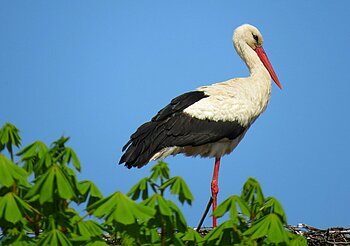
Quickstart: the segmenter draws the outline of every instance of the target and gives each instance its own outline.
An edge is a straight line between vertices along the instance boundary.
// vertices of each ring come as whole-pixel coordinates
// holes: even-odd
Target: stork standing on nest
[[[250,76],[246,78],[237,78],[214,84],[200,87],[196,90],[181,95],[175,98],[149,121],[140,126],[123,148],[124,153],[120,160],[119,164],[125,163],[128,168],[145,166],[150,160],[162,159],[170,155],[182,153],[188,156],[215,157],[214,171],[211,184],[212,200],[212,206],[213,212],[217,205],[218,183],[218,175],[221,157],[232,152],[242,139],[249,128],[253,123],[266,108],[270,98],[271,90],[271,78],[281,90],[281,85],[262,46],[263,38],[259,30],[252,25],[244,24],[235,30],[233,36],[233,43],[237,52],[246,64],[250,72]],[[213,215],[213,227],[216,227],[216,219]]]

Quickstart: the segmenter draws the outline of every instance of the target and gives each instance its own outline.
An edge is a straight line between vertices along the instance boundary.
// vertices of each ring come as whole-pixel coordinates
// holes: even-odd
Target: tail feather
[[[163,137],[164,133],[158,128],[158,122],[148,122],[138,128],[136,132],[132,136],[128,143],[123,147],[123,151],[126,150],[120,160],[119,164],[125,163],[128,168],[135,167],[141,167],[148,163],[152,157],[159,149],[162,142]]]

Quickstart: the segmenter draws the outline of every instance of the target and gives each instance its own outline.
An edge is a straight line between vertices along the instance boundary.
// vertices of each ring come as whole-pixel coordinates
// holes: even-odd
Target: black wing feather
[[[175,98],[165,107],[158,112],[157,115],[152,118],[152,121],[161,121],[167,119],[167,118],[175,113],[183,111],[186,108],[198,101],[204,98],[208,97],[204,92],[200,91],[193,91],[191,92],[185,93]]]
[[[193,117],[183,112],[183,110],[201,99],[208,97],[204,92],[198,91],[193,91],[181,95],[175,98],[165,107],[154,116],[151,121],[141,125],[131,137],[127,144],[123,147],[123,151],[126,150],[120,160],[119,164],[125,163],[128,168],[135,167],[141,167],[147,163],[153,155],[163,148],[177,146],[181,147],[188,146],[198,146],[209,143],[215,142],[223,138],[234,139],[243,133],[246,128],[242,126],[237,122],[205,120],[201,120]]]

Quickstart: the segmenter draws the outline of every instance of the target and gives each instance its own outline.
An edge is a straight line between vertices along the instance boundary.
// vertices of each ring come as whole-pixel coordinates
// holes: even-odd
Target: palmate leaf
[[[241,233],[234,225],[232,220],[227,220],[215,228],[207,234],[204,238],[204,239],[206,243],[205,245],[235,245],[241,242]]]
[[[23,216],[20,209],[17,204],[11,191],[4,196],[0,198],[0,208],[1,214],[0,218],[12,223],[15,223],[19,221],[23,218]]]
[[[129,225],[135,223],[140,219],[143,220],[147,220],[154,216],[155,212],[154,209],[141,204],[138,204],[132,200],[124,194],[120,192],[115,192],[115,193],[98,201],[87,208],[88,211],[93,211],[91,214],[99,218],[104,218],[106,221],[106,223],[113,223],[117,222],[125,225]]]
[[[146,207],[151,207],[151,208],[155,209],[157,204],[158,196],[162,196],[161,195],[156,193],[157,194],[154,194],[142,202],[141,204],[148,206]]]
[[[51,150],[55,153],[55,157],[64,156],[62,155],[61,155],[64,151],[66,147],[65,146],[66,142],[68,142],[70,138],[68,137],[61,136],[60,138],[55,141],[51,144]]]
[[[81,169],[81,165],[79,160],[76,154],[73,149],[69,147],[65,147],[64,152],[64,163],[68,163],[72,162],[73,165],[77,171],[80,171]]]
[[[0,151],[1,151],[6,147],[11,156],[13,155],[12,146],[13,145],[17,147],[19,147],[21,143],[21,139],[19,135],[19,129],[17,129],[14,125],[10,123],[6,123],[0,130]]]
[[[162,190],[163,190],[170,186],[171,193],[177,195],[179,200],[182,204],[186,201],[190,206],[193,200],[193,196],[184,180],[181,177],[177,176],[176,176],[166,181],[160,188]]]
[[[77,223],[75,231],[75,234],[82,236],[91,237],[97,236],[101,236],[103,234],[103,230],[102,226],[95,221],[91,220],[84,221],[82,220]]]
[[[186,232],[181,234],[180,233],[180,237],[186,244],[187,245],[199,245],[203,240],[203,239],[199,234],[199,233],[191,228],[188,228]]]
[[[10,192],[8,193],[2,197],[0,197],[0,221],[5,220],[12,223],[17,223],[15,222],[21,221],[26,214],[39,213],[36,210],[23,200],[14,193]]]
[[[38,243],[37,245],[39,246],[56,245],[63,245],[68,246],[72,245],[72,244],[65,234],[59,230],[57,229],[52,229],[52,230],[44,232],[41,239]]]
[[[73,149],[69,147],[65,147],[65,143],[70,139],[65,137],[61,137],[51,145],[51,148],[48,148],[42,141],[37,141],[27,146],[20,151],[17,155],[21,157],[21,161],[25,163],[24,168],[30,172],[34,170],[36,175],[39,175],[45,172],[50,167],[55,164],[65,165],[71,162],[76,170],[80,171],[81,165],[79,160],[76,154]]]
[[[165,162],[161,161],[160,160],[157,164],[152,167],[151,172],[150,178],[154,181],[156,181],[158,178],[163,179],[169,179],[170,173],[168,166]]]
[[[46,173],[40,176],[35,180],[35,184],[33,188],[29,190],[30,191],[26,194],[25,198],[30,199],[30,201],[33,201],[39,199],[40,204],[42,204],[46,202],[53,202],[53,199],[55,187],[54,181],[55,183],[55,175],[54,171],[52,171],[48,170]]]
[[[36,141],[31,144],[27,146],[22,149],[15,155],[20,156],[21,156],[21,161],[25,161],[32,158],[38,156],[36,157],[42,158],[45,153],[49,150],[45,143],[44,143],[41,141]]]
[[[157,197],[157,201],[160,213],[165,216],[170,216],[168,217],[172,216],[172,212],[173,212],[171,208],[169,207],[167,202],[161,195],[157,194],[154,195]]]
[[[229,211],[230,211],[230,218],[235,222],[233,223],[238,223],[238,214],[239,212],[237,206],[237,204],[240,209],[240,212],[244,215],[248,217],[250,217],[250,213],[249,208],[245,201],[240,197],[236,195],[232,195],[220,204],[213,213],[213,215],[217,217],[221,217]]]
[[[35,184],[33,188],[27,193],[26,197],[33,201],[39,199],[40,204],[44,204],[46,202],[53,202],[57,190],[59,198],[71,200],[76,197],[75,191],[73,186],[66,174],[62,171],[60,166],[56,165],[52,165],[44,174],[40,176],[35,180]]]
[[[263,205],[265,200],[264,197],[261,187],[259,183],[256,179],[250,177],[244,184],[241,196],[243,200],[250,204],[256,203],[261,206]]]
[[[83,180],[78,183],[78,187],[79,191],[82,196],[82,201],[80,202],[85,202],[87,198],[88,197],[89,197],[88,201],[87,206],[89,206],[101,199],[103,196],[102,194],[96,185],[92,182],[87,180]]]
[[[288,232],[290,233],[290,237],[292,238],[290,241],[289,246],[308,246],[307,240],[304,236],[300,235],[292,234],[294,233]]]
[[[31,173],[34,169],[37,174],[40,173],[44,172],[47,168],[43,169],[41,165],[45,164],[45,163],[50,161],[51,163],[51,159],[45,162],[45,158],[46,159],[50,157],[49,149],[46,145],[46,144],[40,141],[36,141],[31,144],[25,147],[17,153],[17,156],[21,156],[21,160],[24,164],[23,168],[28,172]],[[42,161],[38,163],[37,163],[40,159]]]
[[[53,151],[49,149],[49,150],[44,153],[42,157],[37,160],[33,168],[36,175],[39,175],[43,173],[49,168],[53,165],[57,163],[57,161],[54,157],[54,155]]]
[[[13,163],[13,162],[0,153],[0,185],[8,187],[10,187],[17,182],[19,182],[16,184],[22,186],[26,187],[30,187],[30,185],[27,180],[28,173],[22,168]]]
[[[185,218],[182,213],[180,209],[175,203],[170,200],[166,200],[168,207],[172,210],[173,214],[173,223],[178,231],[185,232],[187,229],[187,223]]]
[[[129,196],[134,200],[140,199],[139,198],[141,194],[142,199],[145,200],[148,198],[148,188],[149,178],[145,177],[146,178],[141,179],[137,184],[133,186],[127,194]]]
[[[150,197],[142,202],[141,204],[147,205],[146,206],[154,209],[162,216],[166,217],[166,220],[170,221],[171,225],[175,227],[178,231],[182,231],[182,232],[186,231],[187,227],[187,224],[185,219],[181,211],[175,203],[170,200],[166,200],[162,195],[158,194],[155,194]]]
[[[24,162],[24,168],[29,172],[30,172],[34,171],[35,175],[39,175],[43,173],[53,164],[54,164],[54,160],[52,154],[50,150],[44,143],[40,141],[36,141],[23,149],[16,155],[21,156],[21,161]]]
[[[85,221],[80,215],[75,209],[69,207],[60,213],[56,213],[60,216],[54,217],[48,217],[51,223],[48,229],[57,228],[65,232],[69,231],[68,236],[71,242],[75,245],[86,245],[86,242],[90,240],[97,235],[101,236],[103,233],[102,226],[95,221],[89,220]]]
[[[278,200],[276,198],[272,197],[268,197],[265,204],[261,209],[262,212],[270,213],[274,213],[280,216],[281,220],[283,224],[287,225],[287,220],[286,215],[282,206]]]
[[[167,201],[159,194],[155,194],[153,195],[141,203],[149,207],[155,209],[159,209],[160,214],[164,216],[172,216],[172,210],[168,205]]]
[[[253,240],[266,237],[266,240],[271,243],[277,244],[280,243],[284,243],[288,244],[289,243],[289,239],[287,231],[284,228],[281,220],[279,216],[273,213],[272,213],[263,217],[253,224],[252,227],[247,230],[243,233],[243,235],[248,236]]]
[[[67,177],[60,167],[56,166],[54,166],[53,170],[55,170],[56,184],[56,185],[60,198],[65,199],[72,200],[76,195],[74,190],[74,186],[70,181],[69,177]]]

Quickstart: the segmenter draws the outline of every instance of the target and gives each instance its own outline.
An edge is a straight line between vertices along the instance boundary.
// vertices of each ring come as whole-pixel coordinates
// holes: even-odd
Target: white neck
[[[271,81],[271,77],[269,73],[263,64],[255,51],[245,42],[241,40],[236,41],[235,39],[234,44],[234,46],[237,52],[242,59],[244,61],[248,68],[250,73],[250,77],[257,77],[266,79],[270,81]]]

